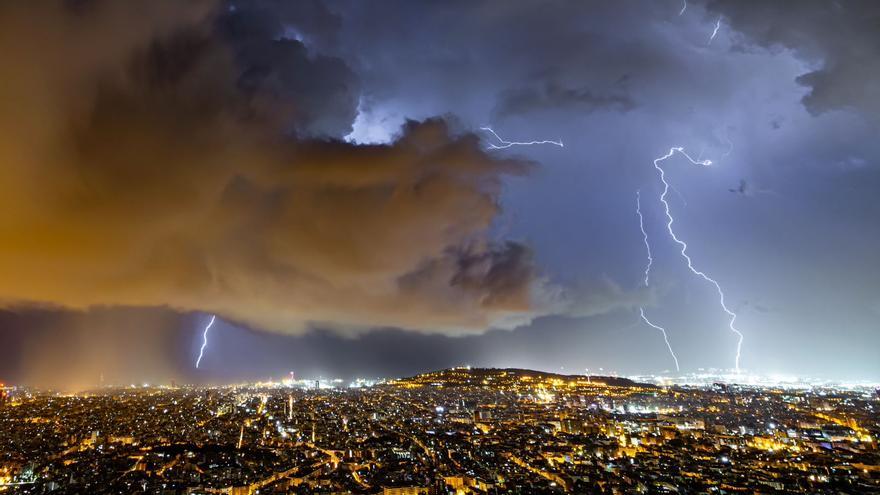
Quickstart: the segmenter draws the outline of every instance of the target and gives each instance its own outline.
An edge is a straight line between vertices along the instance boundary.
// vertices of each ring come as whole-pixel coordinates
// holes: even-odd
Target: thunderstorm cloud
[[[483,330],[496,323],[531,315],[544,283],[536,273],[529,248],[515,242],[494,242],[488,232],[498,212],[502,175],[526,173],[528,163],[488,155],[475,135],[455,132],[444,120],[409,121],[390,144],[360,146],[337,139],[350,131],[357,109],[358,79],[341,59],[313,54],[261,3],[234,8],[207,2],[150,1],[142,2],[83,1],[4,4],[0,9],[0,59],[5,67],[0,102],[0,299],[4,305],[47,304],[73,308],[98,306],[165,306],[184,311],[205,311],[270,330],[296,332],[316,322],[342,329],[386,326],[457,333]]]
[[[880,38],[877,27],[880,22],[880,3],[869,0],[856,0],[843,3],[815,0],[792,2],[775,2],[749,3],[732,0],[714,0],[708,4],[709,8],[720,13],[748,40],[767,48],[792,50],[813,65],[796,80],[809,91],[803,98],[804,106],[815,115],[837,109],[852,109],[870,113],[873,118],[880,116]]]
[[[128,333],[156,330],[157,341],[130,339],[157,353],[179,353],[155,366],[191,368],[207,312],[221,317],[203,369],[263,377],[281,370],[362,373],[365,365],[380,377],[462,364],[650,372],[670,366],[658,335],[639,321],[639,306],[666,329],[685,370],[730,365],[736,343],[712,287],[691,276],[665,229],[660,183],[651,161],[677,145],[715,165],[695,168],[679,157],[667,164],[672,214],[695,262],[722,285],[744,335],[742,367],[752,370],[830,373],[835,376],[880,376],[875,358],[880,244],[880,143],[876,138],[880,112],[880,3],[870,0],[691,0],[684,14],[680,0],[644,1],[362,0],[49,0],[0,2],[0,375],[12,376],[55,341],[59,347],[44,364],[49,378],[54,363],[69,350],[91,363],[95,344],[124,365]],[[635,211],[635,191],[641,191],[645,226],[655,254],[650,288],[642,287],[646,255]],[[487,126],[509,141],[559,140],[566,145],[487,150]],[[93,382],[99,367],[82,365]]]

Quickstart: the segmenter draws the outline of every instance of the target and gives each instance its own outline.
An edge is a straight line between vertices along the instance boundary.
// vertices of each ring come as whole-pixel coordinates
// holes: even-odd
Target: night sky
[[[661,164],[672,187],[665,198],[695,266],[720,283],[743,337],[741,367],[751,373],[880,380],[880,74],[880,3],[873,1],[687,1],[563,1],[165,1],[62,0],[0,4],[0,381],[69,388],[132,382],[222,382],[282,376],[398,376],[456,365],[511,366],[555,371],[634,374],[675,371],[660,333],[639,320],[639,307],[666,329],[683,371],[733,368],[737,341],[713,286],[690,272],[666,229],[661,180],[652,162],[676,147],[711,166],[695,165],[678,152]],[[653,257],[650,285],[643,284],[647,256],[636,212],[637,190]],[[203,326],[217,314],[200,368],[194,368]],[[501,149],[486,126],[508,141],[560,141]]]

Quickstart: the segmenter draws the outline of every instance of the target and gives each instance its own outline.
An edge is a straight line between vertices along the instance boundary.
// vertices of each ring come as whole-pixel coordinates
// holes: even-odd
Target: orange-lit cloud
[[[316,323],[348,333],[383,326],[456,334],[478,332],[493,326],[512,326],[548,312],[570,312],[572,298],[549,288],[533,267],[530,249],[516,242],[492,242],[488,231],[498,213],[502,177],[526,172],[529,164],[486,153],[475,135],[456,133],[441,119],[406,123],[395,141],[386,145],[355,145],[331,138],[349,132],[357,110],[358,80],[341,59],[309,53],[301,42],[280,36],[285,26],[269,11],[223,8],[211,1],[118,2],[107,0],[12,3],[0,6],[0,270],[0,301],[3,305],[44,304],[80,309],[96,306],[164,306],[183,311],[205,311],[267,330],[296,333]],[[576,305],[576,314],[603,312],[629,303],[619,293],[609,293]]]
[[[159,306],[210,312],[266,329],[296,332],[315,322],[342,329],[384,326],[457,332],[482,330],[499,321],[532,314],[534,292],[539,289],[528,249],[516,243],[492,244],[486,232],[499,210],[500,178],[505,174],[524,172],[526,164],[487,155],[473,135],[454,135],[442,120],[408,124],[391,145],[359,146],[334,140],[299,138],[316,119],[299,111],[327,102],[327,112],[348,113],[346,88],[335,93],[309,88],[283,93],[279,84],[297,67],[303,78],[339,76],[344,86],[351,77],[343,63],[333,59],[309,57],[297,41],[262,39],[250,32],[245,43],[217,26],[228,22],[210,2],[93,2],[4,4],[0,18],[0,56],[4,86],[0,99],[0,295],[3,304],[48,303],[77,309],[98,305]],[[274,51],[257,61],[250,55],[263,42]],[[318,81],[331,87],[341,81]]]

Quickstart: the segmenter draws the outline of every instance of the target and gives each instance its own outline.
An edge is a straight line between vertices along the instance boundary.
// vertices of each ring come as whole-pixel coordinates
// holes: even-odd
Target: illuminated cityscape
[[[876,440],[880,434],[880,398],[874,389],[798,389],[728,385],[662,387],[621,378],[559,375],[516,369],[455,368],[386,382],[325,383],[289,380],[213,388],[136,386],[72,394],[55,394],[13,389],[0,411],[0,489],[14,493],[320,494],[649,493],[880,493],[880,456]]]

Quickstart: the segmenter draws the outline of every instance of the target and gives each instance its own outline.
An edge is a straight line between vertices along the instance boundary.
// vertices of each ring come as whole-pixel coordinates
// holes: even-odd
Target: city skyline
[[[824,387],[793,389],[715,383],[696,387],[664,386],[614,378],[594,379],[516,369],[454,368],[381,383],[365,383],[352,387],[289,380],[224,387],[133,387],[76,394],[46,394],[17,390],[0,400],[0,493],[148,493],[253,495],[327,493],[401,495],[446,495],[598,493],[730,492],[791,493],[879,493],[876,406],[880,392],[865,388],[846,390]]]

